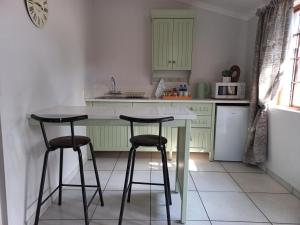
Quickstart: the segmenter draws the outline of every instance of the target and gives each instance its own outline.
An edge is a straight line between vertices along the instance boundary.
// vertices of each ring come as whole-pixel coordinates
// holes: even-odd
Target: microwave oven
[[[244,99],[245,97],[245,83],[230,82],[226,83],[222,82],[218,82],[217,84],[216,82],[213,88],[212,97],[216,99]]]

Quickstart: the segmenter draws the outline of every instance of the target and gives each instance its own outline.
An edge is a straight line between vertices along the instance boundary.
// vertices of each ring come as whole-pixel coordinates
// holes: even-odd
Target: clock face
[[[45,24],[47,20],[48,14],[48,5],[47,0],[25,0],[28,13],[32,21],[37,27],[42,28]]]

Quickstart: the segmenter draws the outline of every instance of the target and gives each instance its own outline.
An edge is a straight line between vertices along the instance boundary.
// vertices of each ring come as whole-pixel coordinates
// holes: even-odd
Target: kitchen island
[[[83,106],[58,106],[34,112],[30,112],[27,116],[31,125],[38,125],[39,123],[30,117],[31,114],[35,114],[42,117],[59,118],[69,117],[81,115],[88,115],[88,119],[75,122],[75,126],[108,126],[115,127],[124,126],[129,123],[119,119],[120,115],[126,115],[134,117],[149,118],[156,118],[172,116],[174,117],[174,121],[164,123],[164,127],[173,127],[178,129],[178,145],[176,161],[176,191],[180,192],[181,200],[181,221],[183,224],[186,220],[187,206],[188,176],[189,154],[189,145],[191,125],[192,120],[196,119],[196,115],[185,107],[181,106],[174,107],[164,106],[157,107],[153,106],[145,106],[141,107],[137,106],[130,107],[126,106],[116,105],[114,106],[93,107]],[[54,125],[65,126],[66,124],[62,123],[60,124],[51,124]],[[135,124],[143,128],[146,124]]]
[[[162,107],[166,106],[171,107],[181,106],[186,107],[192,111],[197,115],[197,118],[191,122],[190,152],[204,152],[209,153],[210,160],[213,160],[214,146],[215,122],[215,113],[216,105],[222,104],[231,105],[249,105],[249,100],[219,100],[215,99],[187,100],[167,100],[146,98],[144,99],[128,99],[124,98],[120,99],[110,99],[86,98],[86,104],[90,107],[119,106],[131,108],[142,108],[147,106],[152,107]],[[92,140],[96,151],[128,151],[130,145],[128,141],[130,132],[129,126],[97,126],[92,127],[87,127],[87,134]],[[177,144],[178,128],[169,126],[163,129],[163,135],[168,138],[167,150],[171,155],[177,148]],[[135,133],[140,134],[148,133],[149,134],[157,134],[158,128],[149,126],[147,127],[142,127],[136,128]],[[155,148],[144,148],[143,151],[155,151]]]

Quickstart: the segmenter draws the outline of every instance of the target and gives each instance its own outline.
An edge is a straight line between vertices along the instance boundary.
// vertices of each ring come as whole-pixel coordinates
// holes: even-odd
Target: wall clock
[[[45,24],[47,20],[48,16],[48,5],[47,0],[25,0],[27,11],[33,24],[39,28],[42,28]]]

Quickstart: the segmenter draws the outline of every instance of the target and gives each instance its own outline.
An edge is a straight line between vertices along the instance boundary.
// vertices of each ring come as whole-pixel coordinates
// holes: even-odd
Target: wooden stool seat
[[[72,140],[72,136],[61,136],[63,137],[58,137],[50,140],[49,143],[50,147],[54,149],[54,150],[60,148],[74,148],[72,147],[75,145],[76,148],[89,144],[91,141],[89,137],[83,136],[74,136],[74,143],[75,144],[73,146]]]
[[[159,146],[160,143],[159,140],[160,137],[157,135],[138,135],[131,138],[130,139],[131,144],[135,146],[135,147],[142,146],[151,147],[155,147]],[[167,139],[165,137],[161,137],[161,144],[164,145],[167,143]]]

